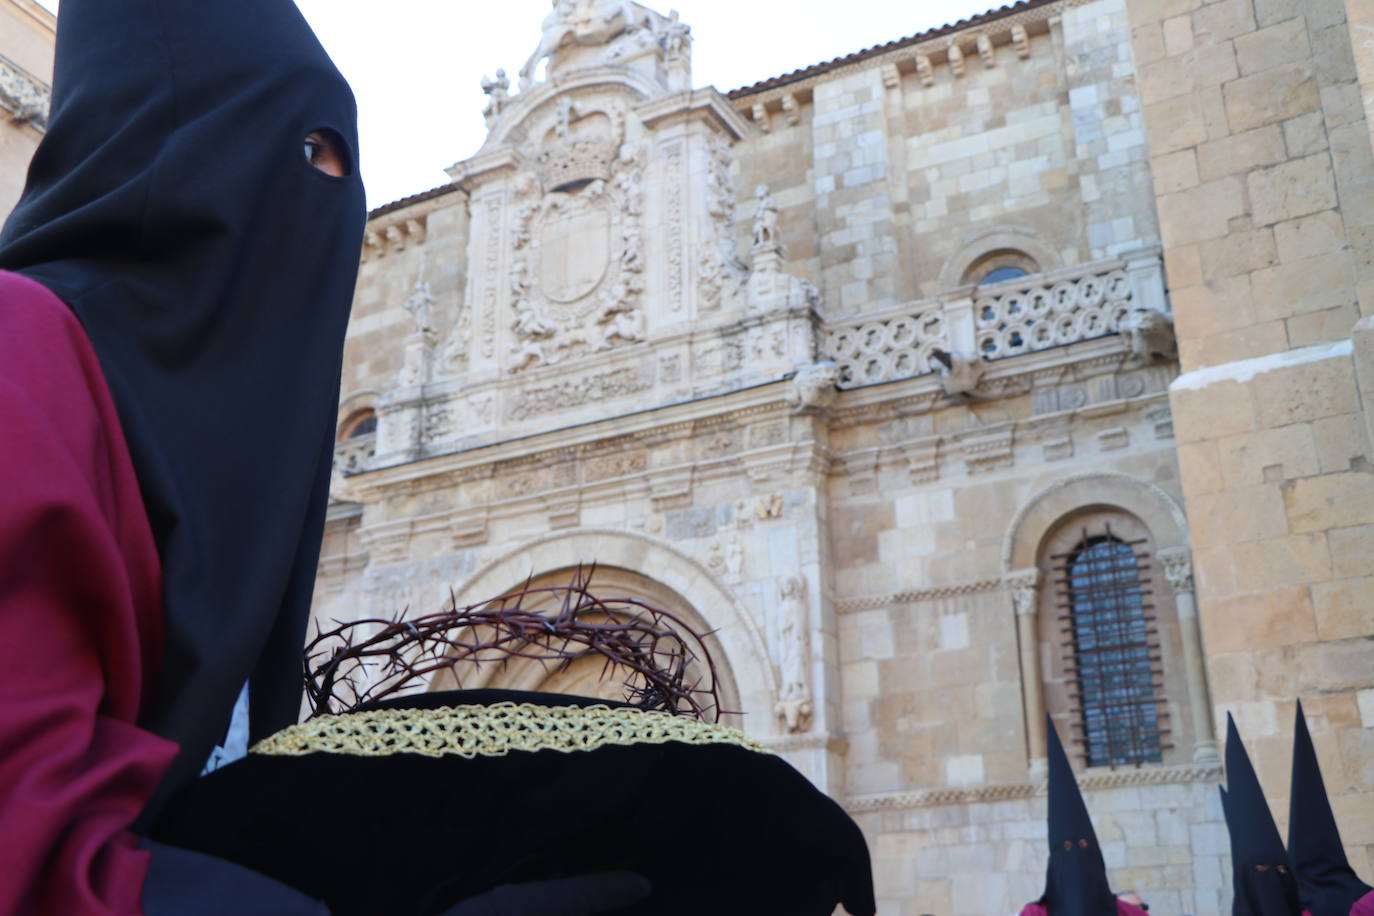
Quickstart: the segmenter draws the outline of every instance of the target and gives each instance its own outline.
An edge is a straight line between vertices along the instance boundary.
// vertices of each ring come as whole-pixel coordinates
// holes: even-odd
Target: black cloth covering
[[[1374,889],[1358,878],[1348,862],[1329,800],[1302,706],[1299,700],[1296,706],[1288,833],[1288,855],[1293,866],[1302,902],[1313,916],[1348,916],[1355,903]]]
[[[652,897],[621,911],[629,916],[685,916],[703,913],[829,916],[840,901],[855,916],[875,913],[868,852],[862,833],[842,809],[781,758],[737,746],[672,743],[604,747],[591,751],[513,752],[501,757],[351,756],[319,753],[298,757],[250,755],[186,787],[170,802],[152,832],[153,839],[243,864],[326,902],[333,916],[430,916],[495,886],[613,871],[637,872],[653,883]],[[411,697],[381,706],[428,707],[504,702],[586,706],[603,701],[557,695],[493,691],[458,691]]]
[[[1049,856],[1045,890],[1038,902],[1056,916],[1117,916],[1116,897],[1108,884],[1105,862],[1088,812],[1066,754],[1051,719],[1047,716],[1048,820]]]
[[[1288,861],[1288,857],[1259,782],[1232,717],[1228,713],[1228,727],[1225,751],[1226,788],[1221,790],[1222,807],[1230,837],[1233,869],[1233,916],[1300,916],[1302,911],[1296,882]]]
[[[301,694],[300,658],[326,507],[343,343],[366,215],[358,164],[355,107],[351,92],[290,0],[62,0],[49,128],[32,161],[25,191],[0,236],[0,265],[46,285],[74,311],[93,344],[119,412],[163,564],[166,637],[161,677],[140,725],[181,745],[145,815],[199,772],[210,750],[224,735],[236,696],[250,676],[252,731],[261,737],[297,720]],[[333,179],[307,164],[302,141],[312,130],[330,131],[350,171]]]

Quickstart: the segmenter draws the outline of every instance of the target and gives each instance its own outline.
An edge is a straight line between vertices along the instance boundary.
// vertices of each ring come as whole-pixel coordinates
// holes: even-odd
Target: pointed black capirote
[[[1048,752],[1048,835],[1049,855],[1045,890],[1040,900],[1053,916],[1116,916],[1116,899],[1108,884],[1104,859],[1089,815],[1072,770],[1051,719],[1047,716],[1045,722]]]
[[[1288,836],[1288,852],[1296,877],[1302,902],[1313,916],[1349,916],[1352,906],[1362,897],[1374,890],[1358,878],[1347,861],[1300,700],[1296,707]]]
[[[1233,916],[1300,916],[1301,912],[1297,889],[1281,839],[1259,782],[1232,718],[1228,713],[1228,727],[1225,751],[1226,788],[1222,792],[1223,809],[1231,842],[1233,869]]]
[[[45,285],[72,309],[91,340],[118,409],[163,566],[164,641],[161,672],[139,724],[181,747],[144,817],[170,792],[196,776],[213,746],[222,740],[237,694],[250,677],[251,732],[261,737],[297,720],[301,694],[300,658],[326,509],[342,350],[367,212],[357,159],[356,112],[352,93],[291,0],[63,0],[58,23],[50,122],[30,167],[24,194],[0,234],[0,265]],[[328,177],[307,163],[304,141],[315,130],[332,134],[350,174]]]

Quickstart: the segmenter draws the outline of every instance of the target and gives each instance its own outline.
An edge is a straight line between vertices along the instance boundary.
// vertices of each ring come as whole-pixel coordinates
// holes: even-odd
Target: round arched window
[[[1031,258],[1023,252],[1015,249],[999,249],[980,255],[964,272],[963,283],[981,286],[1014,280],[1040,272],[1040,266]]]
[[[355,412],[340,426],[339,441],[343,441],[360,438],[374,434],[377,428],[377,418],[374,410],[369,408]]]
[[[983,276],[979,282],[980,285],[993,284],[1021,278],[1029,275],[1028,271],[1019,266],[1001,266],[993,269]]]

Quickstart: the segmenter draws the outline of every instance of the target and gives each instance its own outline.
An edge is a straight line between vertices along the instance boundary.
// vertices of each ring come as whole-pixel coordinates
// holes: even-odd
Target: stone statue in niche
[[[827,361],[799,367],[793,379],[793,390],[788,400],[796,413],[823,411],[832,404],[838,393],[836,386],[841,376],[838,363]]]
[[[793,733],[806,731],[809,727],[813,709],[807,674],[809,659],[809,644],[805,602],[806,582],[800,575],[786,575],[779,582],[779,598],[767,615],[767,638],[778,676],[779,698],[774,710],[786,730]]]
[[[1171,360],[1177,357],[1177,346],[1172,319],[1155,309],[1137,308],[1128,313],[1121,321],[1119,330],[1124,344],[1134,363],[1147,364],[1157,360]]]
[[[481,80],[481,88],[488,98],[487,106],[482,110],[486,125],[489,129],[501,114],[509,100],[510,81],[504,69],[497,69],[495,79],[489,79],[485,77]]]
[[[759,185],[756,190],[756,197],[758,201],[758,207],[753,227],[753,248],[760,249],[779,246],[779,211],[778,206],[767,185]]]

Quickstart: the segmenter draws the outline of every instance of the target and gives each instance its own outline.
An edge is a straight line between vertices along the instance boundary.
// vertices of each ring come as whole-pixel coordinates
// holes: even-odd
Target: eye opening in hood
[[[318,126],[306,131],[301,140],[305,162],[311,171],[327,179],[337,181],[351,179],[356,171],[351,147],[338,131],[326,126]]]

